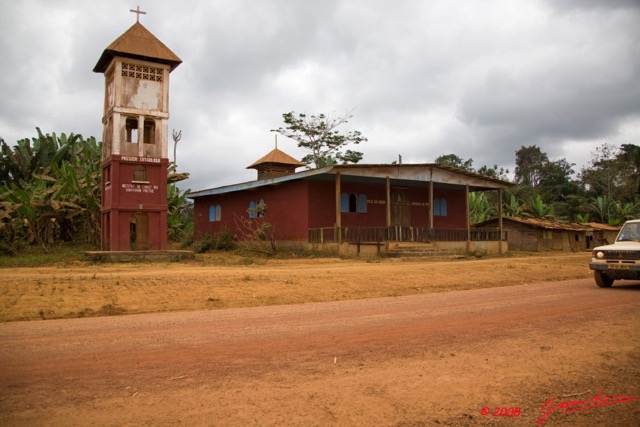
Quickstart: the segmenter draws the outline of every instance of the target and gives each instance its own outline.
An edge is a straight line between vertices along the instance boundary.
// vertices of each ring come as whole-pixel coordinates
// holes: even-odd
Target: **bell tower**
[[[93,70],[105,76],[102,161],[101,243],[102,251],[167,250],[167,178],[168,156],[169,84],[169,75],[182,61],[140,23],[138,21],[105,49]],[[131,10],[139,15],[144,12]]]

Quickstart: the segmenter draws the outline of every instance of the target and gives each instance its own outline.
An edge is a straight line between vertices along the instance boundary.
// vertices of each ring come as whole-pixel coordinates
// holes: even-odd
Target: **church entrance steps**
[[[437,245],[425,243],[405,242],[398,242],[396,243],[391,243],[388,251],[386,255],[392,257],[434,257],[457,258],[465,257],[463,255],[457,254],[450,250],[439,248]]]

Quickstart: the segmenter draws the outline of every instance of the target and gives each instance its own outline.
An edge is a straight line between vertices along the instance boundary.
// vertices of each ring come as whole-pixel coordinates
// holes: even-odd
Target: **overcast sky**
[[[473,158],[475,167],[497,164],[513,171],[516,149],[536,144],[554,160],[565,158],[579,170],[602,143],[640,145],[640,0],[359,0],[128,0],[0,0],[0,135],[9,143],[36,136],[36,126],[46,133],[76,133],[101,139],[104,75],[91,72],[104,49],[136,22],[129,10],[138,6],[147,13],[140,22],[184,61],[170,76],[170,129],[183,130],[177,156],[178,169],[192,175],[181,187],[196,190],[253,180],[257,172],[245,168],[274,147],[274,134],[269,131],[283,125],[282,114],[290,111],[310,113],[353,112],[353,119],[338,130],[359,130],[369,141],[353,148],[365,153],[362,163],[389,163],[402,156],[403,163],[434,161],[440,155],[453,153],[464,159]],[[304,155],[294,141],[279,137],[278,147],[298,159]]]

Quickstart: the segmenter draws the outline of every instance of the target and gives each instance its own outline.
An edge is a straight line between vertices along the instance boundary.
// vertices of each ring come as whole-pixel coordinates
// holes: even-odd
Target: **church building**
[[[188,197],[194,200],[195,238],[226,228],[238,236],[242,235],[241,225],[248,220],[267,221],[272,225],[273,237],[275,241],[304,243],[311,245],[337,244],[340,251],[350,252],[357,245],[358,253],[363,246],[375,247],[379,252],[406,242],[445,246],[463,251],[476,250],[498,253],[506,250],[506,242],[499,223],[495,230],[474,230],[469,223],[469,193],[477,191],[495,191],[500,201],[503,189],[511,187],[511,183],[442,164],[355,164],[335,165],[296,172],[303,165],[277,148],[248,167],[257,170],[257,180],[193,192]],[[501,202],[497,208],[501,216]]]

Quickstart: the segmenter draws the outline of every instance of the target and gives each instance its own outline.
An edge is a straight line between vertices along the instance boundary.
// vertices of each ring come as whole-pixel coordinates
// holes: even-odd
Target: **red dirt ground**
[[[609,289],[596,288],[592,279],[575,280],[353,301],[340,301],[278,306],[7,323],[0,324],[0,425],[7,426],[259,425],[421,426],[443,425],[520,426],[548,425],[591,426],[639,426],[640,420],[640,282],[619,282]]]

